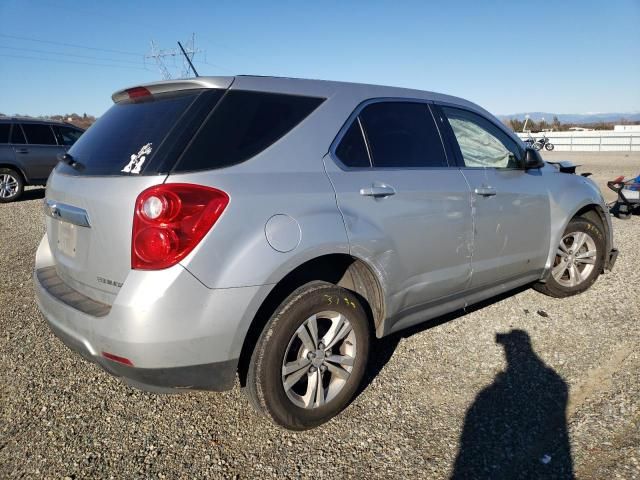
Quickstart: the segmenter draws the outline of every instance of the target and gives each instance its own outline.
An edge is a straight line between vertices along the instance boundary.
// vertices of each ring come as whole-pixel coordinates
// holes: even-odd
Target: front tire
[[[357,297],[351,291],[323,282],[312,282],[295,290],[278,308],[265,327],[253,353],[249,367],[245,391],[254,407],[277,424],[291,430],[303,430],[315,427],[329,420],[345,408],[353,398],[363,378],[368,358],[370,339],[369,321],[366,313]]]
[[[577,217],[570,221],[557,248],[551,272],[546,283],[539,283],[533,287],[540,292],[553,297],[562,298],[578,294],[587,290],[596,280],[602,271],[605,260],[605,238],[598,225],[582,217]]]
[[[21,174],[10,168],[0,168],[0,203],[7,203],[15,201],[22,195],[24,188],[24,181]]]

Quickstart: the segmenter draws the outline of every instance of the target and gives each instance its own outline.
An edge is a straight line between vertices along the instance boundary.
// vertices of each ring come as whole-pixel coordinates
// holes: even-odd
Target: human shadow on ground
[[[370,356],[365,375],[359,390],[359,395],[367,388],[383,369],[392,357],[400,341],[404,338],[409,338],[424,331],[434,328],[457,319],[478,310],[482,309],[518,294],[529,289],[531,285],[525,285],[470,306],[464,309],[460,309],[406,329],[379,339],[374,339],[372,345]]]
[[[493,382],[479,393],[466,414],[452,479],[501,479],[528,478],[545,479],[549,478],[574,479],[572,458],[566,421],[566,410],[568,398],[568,386],[562,378],[539,358],[532,347],[529,335],[524,330],[513,330],[509,333],[496,335],[496,342],[504,348],[508,367],[496,376]],[[380,373],[393,355],[400,340],[449,322],[527,290],[531,286],[524,286],[467,308],[453,312],[375,341],[372,346],[372,352],[359,393],[363,392]]]
[[[574,479],[571,451],[566,420],[566,410],[568,398],[568,386],[560,376],[540,359],[533,349],[529,335],[524,330],[513,330],[507,334],[496,334],[496,342],[504,347],[507,364],[506,369],[498,374],[492,383],[483,389],[477,396],[466,414],[452,479],[505,479],[526,478],[545,479],[549,478]]]

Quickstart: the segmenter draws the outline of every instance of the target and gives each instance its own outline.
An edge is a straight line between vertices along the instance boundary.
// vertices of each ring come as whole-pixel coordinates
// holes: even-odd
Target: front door
[[[547,260],[550,231],[550,212],[549,197],[539,170],[524,170],[524,151],[520,145],[492,121],[476,113],[462,109],[443,106],[442,110],[451,128],[449,132],[455,146],[461,169],[471,188],[474,214],[474,239],[471,287],[475,288],[542,271]]]
[[[338,206],[344,218],[352,254],[369,262],[384,279],[387,318],[392,318],[406,310],[466,290],[470,280],[470,255],[472,236],[472,225],[469,188],[459,169],[449,167],[440,136],[428,104],[398,101],[376,101],[363,107],[344,130],[336,148],[325,157],[326,170],[336,191]]]

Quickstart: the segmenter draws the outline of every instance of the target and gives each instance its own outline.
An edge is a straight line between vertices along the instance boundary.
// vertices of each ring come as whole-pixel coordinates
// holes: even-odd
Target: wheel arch
[[[252,353],[265,326],[273,313],[284,300],[297,288],[312,281],[325,281],[347,289],[355,293],[361,301],[369,319],[371,329],[378,334],[381,330],[385,314],[384,303],[384,294],[381,281],[369,264],[363,260],[346,253],[331,253],[315,257],[300,264],[291,270],[275,284],[262,302],[249,326],[243,341],[238,364],[238,373],[241,385],[245,386],[247,373]]]
[[[19,174],[20,174],[25,185],[29,185],[29,180],[24,171],[23,168],[16,164],[4,162],[0,162],[0,168],[6,168],[11,169],[15,171]]]
[[[552,243],[547,262],[547,266],[541,281],[546,282],[551,272],[551,266],[553,261],[555,249],[568,225],[571,220],[577,217],[581,217],[593,222],[601,228],[605,238],[605,253],[608,253],[613,247],[612,229],[610,219],[604,210],[601,204],[592,202],[586,202],[572,209],[565,218]],[[609,269],[609,255],[605,255],[604,269]]]
[[[591,221],[600,227],[605,237],[605,258],[604,269],[607,270],[609,266],[609,256],[607,253],[611,251],[613,247],[612,228],[610,218],[605,212],[601,205],[590,203],[577,210],[571,218],[581,217]]]

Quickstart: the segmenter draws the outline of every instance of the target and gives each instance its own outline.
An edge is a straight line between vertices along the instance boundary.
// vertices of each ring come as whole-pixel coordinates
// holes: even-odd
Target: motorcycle
[[[552,151],[554,148],[554,146],[546,136],[547,135],[543,134],[542,138],[536,139],[530,135],[524,142],[530,147],[532,147],[539,152],[543,147],[548,151]]]

